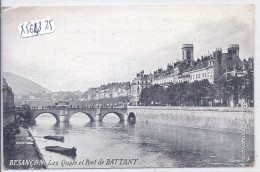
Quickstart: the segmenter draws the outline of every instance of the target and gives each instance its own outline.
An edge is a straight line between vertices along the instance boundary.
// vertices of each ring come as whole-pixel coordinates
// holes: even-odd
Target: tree
[[[221,106],[228,106],[229,102],[229,101],[231,94],[228,82],[227,80],[223,79],[223,80],[217,83],[215,83],[216,97],[218,99],[221,101]]]
[[[233,77],[228,80],[223,80],[215,84],[211,84],[208,80],[196,81],[189,83],[187,82],[172,84],[166,89],[159,85],[154,85],[149,88],[142,89],[140,100],[143,105],[158,105],[187,106],[206,106],[213,105],[213,101],[216,99],[220,99],[220,105],[225,106],[229,105],[230,100],[234,100],[235,106],[241,98],[246,100],[249,104],[253,104],[254,95],[253,91],[254,89],[254,85],[253,76],[248,76],[245,78],[237,77]]]
[[[213,104],[213,102],[216,98],[216,90],[213,84],[209,84],[211,85],[208,87],[207,95],[206,95],[208,99],[209,101],[210,99],[212,106]]]
[[[150,89],[148,88],[144,88],[141,92],[140,96],[140,100],[141,104],[145,105],[146,106],[151,104],[151,100]]]
[[[254,81],[253,74],[252,76],[249,72],[249,76],[248,74],[245,78],[244,76],[243,87],[241,93],[241,98],[243,98],[246,102],[248,105],[249,106],[254,106]]]
[[[240,96],[243,95],[242,90],[244,81],[242,80],[245,80],[241,77],[240,77],[234,76],[236,77],[232,77],[228,82],[228,86],[229,96],[233,102],[235,107],[238,103],[239,99],[243,98]]]
[[[177,88],[176,84],[173,84],[169,86],[166,90],[167,96],[167,100],[168,104],[172,105],[173,106],[177,106],[178,102],[177,101]]]
[[[159,85],[153,85],[151,88],[150,92],[151,98],[152,101],[157,105],[165,105],[167,100],[166,93],[165,89],[163,89],[165,88]]]
[[[173,100],[176,105],[179,106],[184,105],[185,103],[185,98],[184,94],[185,95],[188,83],[186,82],[182,82],[184,83],[178,83],[174,85],[174,89],[172,90],[171,95],[175,96],[174,97]],[[167,94],[169,94],[168,92]]]

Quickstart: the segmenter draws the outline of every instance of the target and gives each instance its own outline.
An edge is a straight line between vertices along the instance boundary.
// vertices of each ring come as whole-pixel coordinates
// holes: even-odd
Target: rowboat
[[[46,146],[45,149],[47,151],[54,152],[69,156],[74,156],[72,157],[76,156],[76,151],[77,149],[73,147],[74,148],[66,148],[58,146]]]
[[[47,135],[49,136],[44,136],[45,139],[54,140],[64,142],[64,137],[62,136],[53,136]]]

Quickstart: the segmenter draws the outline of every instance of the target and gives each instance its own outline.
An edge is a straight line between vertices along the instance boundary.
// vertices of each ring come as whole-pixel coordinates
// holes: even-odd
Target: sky
[[[89,88],[113,82],[119,82],[132,81],[138,72],[144,70],[148,74],[161,67],[165,69],[168,64],[182,59],[182,44],[190,43],[194,45],[194,56],[195,60],[203,55],[211,53],[217,48],[221,48],[226,53],[228,44],[240,44],[240,59],[254,56],[254,5],[232,5],[127,5],[93,6],[82,6],[64,7],[60,6],[30,7],[13,7],[3,8],[2,15],[2,39],[3,71],[13,73],[27,78],[53,91],[85,91]],[[55,23],[55,29],[54,33],[25,38],[21,37],[18,32],[18,25],[23,22],[38,20],[51,17]]]

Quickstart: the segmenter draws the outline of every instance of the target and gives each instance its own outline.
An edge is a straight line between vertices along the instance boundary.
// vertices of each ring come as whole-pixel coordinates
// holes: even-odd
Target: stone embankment
[[[10,128],[5,130],[4,139],[4,161],[5,169],[46,169],[47,167],[44,159],[41,153],[40,152],[38,147],[28,128],[21,127],[14,129],[15,126],[11,126]]]
[[[254,108],[231,107],[233,108],[227,107],[181,107],[159,106],[128,106],[127,112],[129,115],[132,111],[136,117],[136,121],[142,121],[156,123],[173,125],[178,126],[195,128],[213,130],[231,132],[251,134],[254,134]]]

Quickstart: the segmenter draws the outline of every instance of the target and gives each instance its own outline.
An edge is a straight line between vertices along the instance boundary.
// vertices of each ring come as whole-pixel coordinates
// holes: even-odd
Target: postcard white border
[[[130,169],[89,169],[65,170],[68,171],[77,171],[81,172],[85,171],[108,172],[114,171],[119,172],[123,171],[128,172],[132,171],[143,172],[168,172],[172,171],[185,172],[212,172],[210,171],[219,172],[256,172],[260,172],[260,157],[259,159],[260,151],[260,133],[256,131],[260,131],[260,118],[258,115],[260,112],[260,96],[259,92],[260,84],[260,76],[256,75],[260,72],[260,60],[257,56],[260,54],[259,43],[258,37],[260,37],[259,33],[260,27],[259,16],[260,18],[260,1],[254,0],[65,0],[27,0],[2,0],[2,6],[72,6],[95,5],[163,5],[186,4],[255,4],[255,73],[254,71],[255,77],[255,112],[255,167],[235,168],[168,168]],[[58,170],[47,170],[52,171],[59,172],[66,171],[63,169]],[[3,154],[2,149],[1,150],[1,160],[3,160]],[[1,134],[1,148],[3,147],[2,138],[2,134]],[[1,60],[1,74],[2,72],[2,58]],[[2,116],[1,114],[1,126],[2,126]],[[23,170],[14,170],[17,171],[25,171]],[[41,170],[32,170],[35,171],[43,171]],[[1,96],[1,103],[2,101],[2,94]],[[1,108],[1,112],[2,114],[2,106]],[[2,133],[2,128],[1,129],[1,133]],[[3,167],[0,168],[3,170]],[[2,74],[1,77],[2,80]]]

